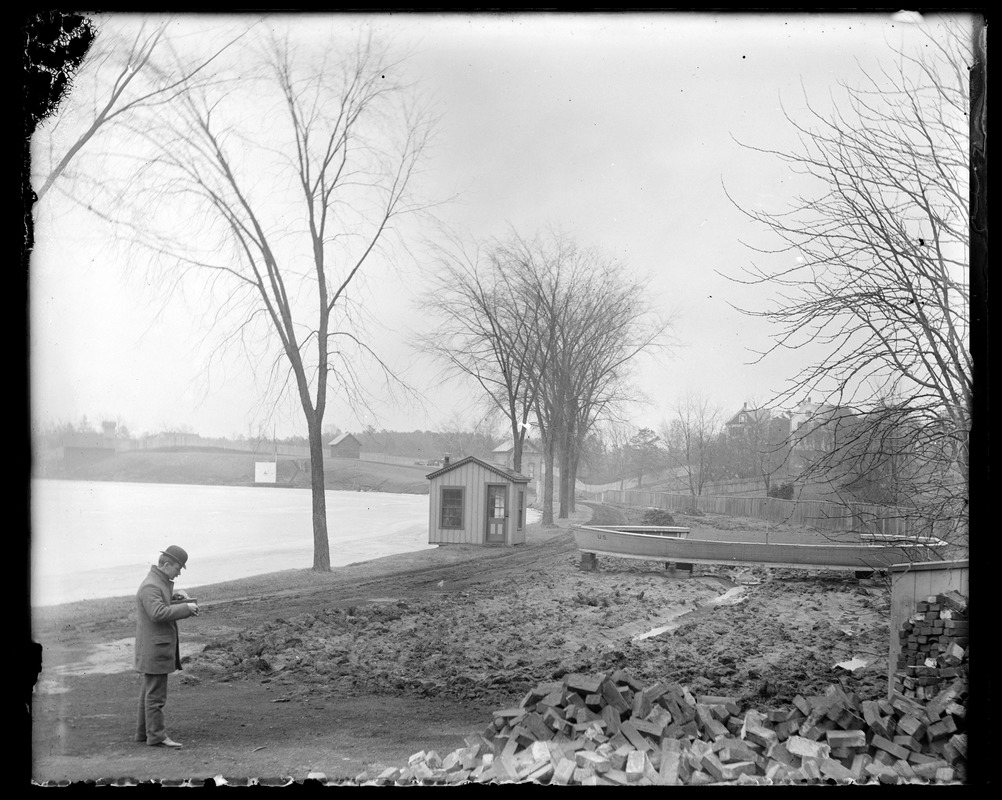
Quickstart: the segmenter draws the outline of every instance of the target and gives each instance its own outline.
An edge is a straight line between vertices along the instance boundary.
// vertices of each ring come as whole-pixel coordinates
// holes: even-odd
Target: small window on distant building
[[[528,474],[529,478],[534,477],[534,463],[529,461],[528,466]]]
[[[463,529],[464,487],[441,487],[441,514],[440,527],[444,529]]]

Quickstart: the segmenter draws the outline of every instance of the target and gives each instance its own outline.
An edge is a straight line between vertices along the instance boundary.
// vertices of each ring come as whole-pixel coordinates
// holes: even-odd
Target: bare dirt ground
[[[487,729],[495,709],[516,705],[529,688],[567,673],[627,669],[640,681],[675,680],[700,693],[733,696],[745,707],[774,708],[838,682],[864,699],[886,692],[888,593],[877,581],[858,581],[851,573],[698,567],[691,576],[669,572],[660,563],[602,558],[598,572],[584,572],[567,524],[557,527],[530,526],[525,546],[510,548],[451,546],[351,565],[324,575],[299,570],[191,589],[204,613],[181,623],[184,670],[171,676],[167,712],[169,736],[185,744],[178,752],[131,742],[139,680],[132,670],[133,598],[101,600],[33,610],[33,638],[43,646],[43,665],[32,695],[32,779],[81,781],[130,777],[137,780],[304,777],[315,771],[337,780],[404,764],[419,749],[447,753],[464,745],[463,737]],[[611,507],[582,505],[570,523],[635,523],[637,513]],[[678,521],[706,535],[728,535],[740,522],[708,516]],[[834,666],[854,658],[867,665],[852,672]],[[746,535],[762,528],[747,520]]]

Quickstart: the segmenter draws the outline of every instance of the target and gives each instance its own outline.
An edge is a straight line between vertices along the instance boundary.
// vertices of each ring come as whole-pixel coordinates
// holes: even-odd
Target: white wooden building
[[[486,462],[470,456],[452,463],[447,463],[440,469],[427,475],[430,481],[429,544],[459,544],[514,545],[524,543],[528,477],[499,465]]]
[[[541,449],[533,442],[527,439],[523,445],[520,472],[529,478],[530,502],[536,498],[542,495],[542,469],[543,465]],[[501,444],[492,451],[492,461],[496,464],[503,466],[509,470],[513,469],[514,446],[510,442]]]

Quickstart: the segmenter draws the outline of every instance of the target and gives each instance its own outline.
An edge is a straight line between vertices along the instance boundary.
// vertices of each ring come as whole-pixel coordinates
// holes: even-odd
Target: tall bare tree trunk
[[[516,472],[521,472],[521,468],[526,430],[517,424],[513,415],[512,418],[513,454],[512,469]]]
[[[568,509],[572,515],[576,510],[576,486],[580,449],[575,446],[571,455],[569,486]]]
[[[308,426],[311,466],[312,516],[314,544],[314,556],[313,571],[330,572],[330,557],[326,510],[324,455],[323,437],[319,421],[309,420]]]
[[[570,484],[572,470],[570,459],[570,432],[565,430],[561,434],[560,458],[559,507],[558,519],[566,519],[569,515],[569,494],[571,493]]]
[[[553,505],[554,485],[553,475],[554,461],[554,444],[552,436],[546,435],[543,438],[544,490],[543,495],[542,524],[547,525],[554,525]]]

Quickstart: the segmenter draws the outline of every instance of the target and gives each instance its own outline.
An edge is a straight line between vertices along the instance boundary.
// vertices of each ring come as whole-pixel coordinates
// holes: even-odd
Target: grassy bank
[[[135,451],[119,453],[85,464],[67,465],[59,461],[46,461],[36,465],[35,476],[57,479],[244,486],[254,484],[255,462],[272,459],[270,455],[221,451]],[[425,476],[432,468],[368,462],[353,459],[325,458],[325,488],[335,490],[374,491],[428,494],[428,483]],[[276,487],[310,488],[310,475],[306,460],[288,456],[278,456]]]

